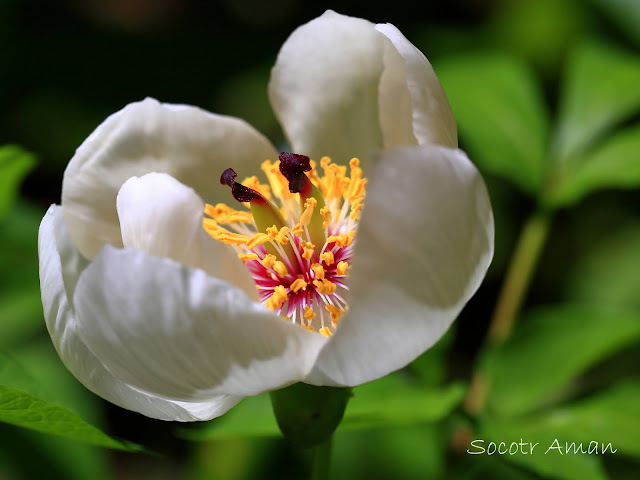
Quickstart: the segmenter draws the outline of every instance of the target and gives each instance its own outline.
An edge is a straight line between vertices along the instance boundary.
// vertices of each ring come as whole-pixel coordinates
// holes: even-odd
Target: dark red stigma
[[[240,202],[254,202],[259,204],[266,205],[268,202],[260,193],[235,181],[237,174],[232,168],[227,168],[222,174],[220,178],[220,184],[224,185],[225,184],[231,187],[233,197]]]
[[[304,172],[311,171],[310,158],[304,155],[286,152],[282,152],[279,156],[280,160],[279,169],[282,174],[289,182],[289,189],[291,193],[299,193],[303,199],[307,197],[311,194],[312,184]]]

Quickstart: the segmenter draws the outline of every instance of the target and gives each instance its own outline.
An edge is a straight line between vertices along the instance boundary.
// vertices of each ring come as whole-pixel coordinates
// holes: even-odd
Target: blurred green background
[[[342,13],[395,24],[433,62],[458,120],[460,144],[483,172],[492,200],[496,222],[496,255],[485,282],[443,341],[404,370],[358,389],[334,440],[333,478],[368,479],[636,479],[640,470],[640,20],[640,0],[465,0],[417,2],[347,1],[325,6],[315,2],[236,0],[204,1],[198,0],[0,0],[0,385],[33,395],[71,411],[111,436],[143,445],[157,455],[106,449],[84,443],[21,428],[10,418],[7,391],[0,390],[0,479],[203,479],[306,478],[310,453],[294,449],[278,436],[267,397],[250,398],[222,418],[209,423],[184,425],[160,422],[114,407],[84,389],[62,366],[47,336],[40,303],[36,246],[38,225],[49,204],[59,203],[63,171],[78,146],[108,114],[147,96],[244,118],[279,144],[283,136],[267,101],[266,84],[279,47],[293,30],[330,7]],[[553,441],[613,443],[616,454],[469,455],[470,440],[517,442],[521,439],[548,445]],[[515,327],[488,327],[501,290],[501,308],[517,313]],[[520,309],[517,292],[524,292]]]

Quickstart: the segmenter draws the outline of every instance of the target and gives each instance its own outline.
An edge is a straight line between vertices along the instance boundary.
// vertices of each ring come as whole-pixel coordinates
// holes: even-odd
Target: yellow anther
[[[269,236],[263,233],[257,233],[247,241],[247,248],[252,249],[259,245],[269,241]]]
[[[326,251],[320,255],[321,260],[323,260],[326,265],[329,266],[333,264],[335,260],[334,255],[332,251]]]
[[[327,305],[326,304],[325,309],[330,313],[332,321],[332,325],[335,327],[337,326],[341,317],[345,312],[345,311],[333,305]]]
[[[207,204],[204,211],[206,215],[211,217],[221,224],[242,223],[253,223],[253,215],[249,212],[236,210],[224,204],[220,203],[214,206]]]
[[[326,295],[330,295],[334,293],[338,287],[333,283],[326,279],[321,280],[323,281],[315,280],[313,282],[314,286],[316,286],[317,290],[320,294]]]
[[[327,326],[320,328],[318,332],[323,335],[327,337],[331,337],[332,335],[332,333]]]
[[[301,245],[303,249],[302,258],[306,259],[307,260],[311,260],[314,254],[314,250],[315,246],[312,243],[304,241],[301,244]]]
[[[308,321],[310,322],[312,320],[316,317],[316,315],[313,310],[313,309],[307,306],[304,310],[304,318]]]
[[[215,237],[217,236],[213,234],[215,234],[226,230],[218,226],[217,222],[214,220],[210,218],[203,218],[203,228],[211,235]]]
[[[274,225],[270,227],[269,226],[266,230],[266,233],[271,241],[275,240],[278,235],[279,231],[277,227]]]
[[[340,234],[338,235],[333,235],[329,236],[326,240],[327,244],[334,243],[339,247],[343,247],[351,245],[353,237],[347,234]]]
[[[292,228],[291,233],[300,238],[304,235],[304,228],[298,223]]]
[[[331,224],[332,218],[331,210],[326,206],[324,206],[320,211],[320,213],[324,221],[323,222],[321,227],[326,228]]]
[[[267,254],[261,262],[261,263],[265,268],[269,268],[273,267],[273,266],[277,260],[275,256],[271,254]]]
[[[238,258],[245,264],[249,261],[257,260],[259,258],[257,254],[253,253],[247,253],[249,254],[241,253],[239,255],[238,253]]]
[[[358,189],[361,182],[362,174],[362,170],[359,166],[359,161],[356,157],[350,160],[351,180],[348,189],[345,194],[345,199],[350,200],[354,195]]]
[[[303,279],[299,278],[292,283],[291,284],[289,288],[295,293],[307,287],[307,284]]]
[[[287,293],[283,285],[278,285],[274,290],[274,292],[266,302],[266,307],[270,310],[275,310],[281,308],[287,298]]]
[[[301,216],[300,220],[300,224],[304,226],[308,226],[311,220],[314,210],[317,205],[317,201],[314,197],[310,197],[305,200],[304,206],[304,211]]]
[[[278,260],[274,262],[273,267],[274,271],[281,277],[283,277],[287,276],[289,272],[283,262]]]
[[[290,233],[290,229],[286,226],[281,228],[277,236],[276,236],[275,240],[282,245],[285,245],[289,243],[288,233],[289,234]]]
[[[336,272],[338,276],[347,276],[347,268],[349,268],[349,264],[344,261],[342,261],[338,263],[336,268]]]
[[[279,171],[279,161],[272,163],[268,159],[261,164],[261,168],[264,172],[270,184],[273,195],[284,200],[293,196],[289,191],[288,187],[288,183],[284,176]]]
[[[256,176],[251,176],[244,179],[241,183],[247,187],[257,191],[268,200],[271,200],[271,190],[269,186],[264,184],[261,184]]]
[[[222,231],[224,232],[219,233],[216,239],[221,241],[224,243],[229,244],[242,245],[246,244],[250,240],[247,236],[239,234],[226,231]]]
[[[325,275],[325,271],[322,265],[321,265],[317,263],[313,263],[310,268],[314,272],[316,280],[320,280],[324,279]]]
[[[364,195],[358,195],[352,200],[350,218],[356,221],[360,219],[360,214],[362,210],[364,202]]]

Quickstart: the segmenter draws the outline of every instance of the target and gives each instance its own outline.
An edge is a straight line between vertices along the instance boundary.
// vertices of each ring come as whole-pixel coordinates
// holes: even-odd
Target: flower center
[[[348,288],[345,282],[351,262],[357,227],[364,200],[367,180],[363,178],[358,158],[350,161],[350,176],[347,176],[347,167],[333,164],[329,157],[323,157],[319,163],[325,175],[318,176],[315,162],[303,155],[283,152],[276,163],[266,160],[261,166],[270,184],[263,184],[254,176],[246,178],[242,183],[235,182],[236,172],[229,168],[223,172],[220,182],[229,186],[235,199],[244,205],[244,210],[236,210],[224,204],[206,205],[203,227],[215,239],[233,247],[252,275],[264,305],[284,318],[312,331],[331,337],[348,306],[344,296]]]

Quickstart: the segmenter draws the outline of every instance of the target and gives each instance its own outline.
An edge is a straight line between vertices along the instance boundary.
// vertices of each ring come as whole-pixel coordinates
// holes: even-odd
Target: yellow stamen
[[[221,231],[215,238],[220,241],[226,244],[233,245],[242,245],[246,244],[250,240],[247,236],[231,232],[225,231]]]
[[[283,285],[279,285],[274,289],[274,292],[271,296],[266,302],[266,307],[270,310],[275,310],[281,308],[287,298],[287,293]]]
[[[266,268],[272,268],[277,259],[275,256],[271,254],[267,254],[261,262],[262,265]]]
[[[278,260],[274,262],[273,268],[276,273],[281,277],[283,277],[287,276],[289,272],[283,262]]]
[[[262,163],[261,167],[267,177],[270,184],[273,195],[281,199],[291,198],[294,195],[289,192],[288,183],[284,177],[279,173],[279,160],[272,164],[270,160],[267,160]]]
[[[351,245],[353,237],[347,234],[341,234],[337,235],[333,235],[329,236],[326,240],[327,244],[334,243],[341,248]]]
[[[322,215],[324,221],[323,222],[321,227],[326,228],[331,224],[332,220],[332,215],[330,209],[326,206],[320,210],[320,214]]]
[[[290,230],[287,226],[281,228],[276,237],[275,240],[282,245],[285,245],[289,243],[289,239],[287,235],[289,234]]]
[[[298,223],[292,228],[291,233],[300,238],[304,235],[304,229],[300,223]]]
[[[337,326],[341,317],[345,312],[345,311],[333,305],[327,305],[326,304],[325,309],[330,313],[332,321],[332,325],[335,327]]]
[[[319,293],[325,295],[329,295],[334,294],[337,288],[337,285],[326,279],[321,280],[323,281],[315,280],[312,282],[316,287]]]
[[[336,272],[338,276],[347,276],[347,268],[349,268],[349,264],[344,261],[340,261],[342,262],[339,262],[336,268]]]
[[[259,258],[257,254],[253,253],[249,253],[245,254],[246,253],[240,253],[239,255],[238,253],[238,258],[245,264],[249,261],[257,260]]]
[[[257,233],[247,241],[247,248],[252,249],[268,241],[269,241],[269,236],[263,233]]]
[[[310,322],[312,320],[316,317],[316,315],[313,310],[313,309],[307,306],[304,311],[304,318],[308,321]]]
[[[307,260],[311,260],[313,256],[315,247],[312,243],[304,241],[301,244],[303,251],[302,257]]]
[[[317,280],[321,280],[325,278],[325,271],[323,267],[319,264],[318,263],[314,263],[310,267],[314,273]]]
[[[334,255],[332,251],[326,251],[320,255],[321,260],[323,260],[326,265],[329,266],[333,264],[335,260]]]
[[[319,329],[319,333],[327,337],[331,337],[332,335],[332,333],[327,326],[326,328],[326,326]]]
[[[310,197],[305,200],[304,206],[304,211],[300,219],[300,224],[304,226],[308,226],[311,220],[314,210],[317,205],[317,201],[314,197]]]
[[[292,283],[291,282],[290,289],[295,293],[296,293],[302,289],[306,288],[308,284],[303,279],[299,278]]]

